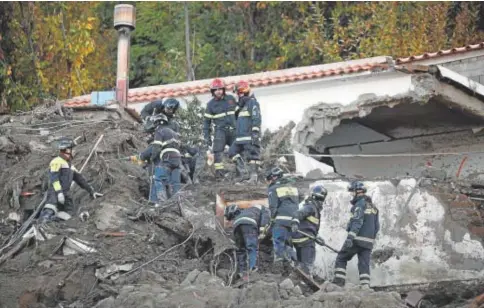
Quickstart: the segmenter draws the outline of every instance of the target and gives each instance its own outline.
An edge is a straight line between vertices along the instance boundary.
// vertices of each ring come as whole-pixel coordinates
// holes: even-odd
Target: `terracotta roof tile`
[[[237,76],[228,77],[224,78],[228,88],[232,88],[236,80],[245,79],[254,87],[271,85],[326,77],[331,76],[355,73],[371,70],[377,68],[387,67],[386,63],[380,61],[354,65],[350,65],[342,67],[330,69],[323,69],[315,70],[313,66],[302,68],[300,72],[286,73],[292,69],[254,74],[254,77]],[[173,96],[177,97],[198,94],[209,93],[209,81],[205,80],[195,84],[197,81],[185,83],[179,87],[176,84],[142,88],[130,89],[128,95],[128,102],[133,103],[151,101]],[[90,95],[83,96],[64,101],[64,106],[69,107],[75,107],[84,106],[90,104]]]
[[[409,57],[399,58],[396,59],[396,63],[399,64],[418,61],[427,59],[432,58],[451,55],[482,49],[484,48],[484,42],[480,42],[482,43],[468,45],[460,47],[453,48],[445,50],[440,50],[436,52],[425,53],[420,55],[414,55]]]

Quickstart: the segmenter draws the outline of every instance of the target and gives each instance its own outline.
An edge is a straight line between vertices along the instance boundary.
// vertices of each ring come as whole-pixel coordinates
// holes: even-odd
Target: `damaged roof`
[[[226,77],[223,78],[229,88],[233,86],[235,82],[241,79],[245,79],[254,87],[274,85],[322,78],[334,76],[348,75],[367,72],[380,71],[389,67],[390,57],[381,56],[377,57],[358,60],[326,64],[271,71],[252,74]],[[135,103],[146,102],[167,97],[178,97],[209,93],[209,84],[212,79],[202,80],[130,89],[128,93],[128,103]],[[459,54],[484,48],[484,42],[470,45],[419,55],[396,59],[396,64],[401,64],[445,56]],[[64,106],[69,107],[81,107],[88,106],[91,101],[91,94],[68,99],[64,101]]]
[[[440,50],[436,52],[428,52],[418,55],[414,55],[407,57],[397,58],[396,61],[397,64],[401,64],[405,63],[414,62],[427,59],[440,57],[453,55],[477,50],[484,48],[484,42],[476,44],[472,44],[460,47],[453,48]]]

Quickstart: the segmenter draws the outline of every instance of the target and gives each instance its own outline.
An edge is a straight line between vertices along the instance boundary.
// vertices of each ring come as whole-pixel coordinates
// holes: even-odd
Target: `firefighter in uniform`
[[[73,158],[73,154],[72,149],[74,148],[75,144],[73,140],[69,138],[63,138],[58,142],[59,155],[50,162],[49,167],[49,187],[48,189],[46,203],[40,215],[41,221],[46,221],[53,220],[59,211],[71,212],[74,210],[74,206],[72,198],[70,194],[70,189],[73,181],[85,190],[89,192],[90,196],[95,199],[103,195],[95,191],[87,182],[83,175],[78,172],[71,162]]]
[[[250,95],[250,87],[248,82],[244,81],[240,81],[234,86],[234,91],[238,96],[238,108],[236,112],[236,138],[234,142],[230,147],[229,152],[229,156],[236,164],[236,171],[241,181],[248,180],[248,183],[254,184],[257,183],[258,174],[258,170],[260,162],[260,138],[261,116],[260,107],[254,95]],[[250,176],[248,176],[244,158],[248,160],[250,168]]]
[[[200,153],[199,149],[197,147],[193,147],[185,145],[181,148],[182,152],[182,182],[190,184],[192,183],[199,184],[199,176],[204,166],[204,160]],[[180,102],[174,98],[167,98],[163,103],[163,108],[162,112],[166,115],[168,119],[168,123],[167,127],[180,134],[180,124],[176,119],[175,115],[180,106]]]
[[[149,118],[150,116],[158,114],[162,112],[164,108],[164,104],[162,100],[155,100],[145,105],[141,111],[140,115],[143,121],[146,122]]]
[[[165,201],[172,195],[178,192],[181,187],[181,172],[180,168],[181,164],[180,143],[179,137],[177,133],[168,127],[168,118],[163,114],[159,114],[156,119],[157,127],[155,133],[154,140],[141,154],[131,157],[132,162],[145,161],[151,162],[153,166],[152,182],[149,200],[157,205],[161,202]]]
[[[230,146],[235,139],[235,111],[237,107],[234,97],[225,93],[225,83],[220,79],[215,79],[211,82],[210,89],[213,97],[207,104],[204,116],[204,125],[203,127],[205,143],[207,148],[212,146],[211,136],[212,124],[214,124],[214,137],[212,150],[214,154],[214,164],[216,171],[216,176],[219,178],[225,176],[225,169],[222,161],[224,149],[226,145]]]
[[[296,249],[297,259],[303,271],[309,275],[311,275],[312,266],[315,260],[315,241],[312,239],[298,232],[300,230],[316,238],[318,234],[320,226],[320,220],[323,203],[327,195],[327,190],[321,185],[317,185],[312,188],[310,196],[304,200],[302,208],[297,211],[295,215],[296,220],[292,223],[292,242]]]
[[[270,213],[268,209],[261,205],[255,205],[245,209],[240,210],[237,205],[233,204],[225,208],[224,215],[228,221],[233,221],[234,236],[237,248],[237,259],[239,271],[239,276],[246,281],[249,273],[257,271],[258,253],[258,237],[260,232],[262,232],[269,223],[270,217]]]
[[[277,271],[283,267],[286,264],[291,262],[291,257],[288,246],[292,246],[291,241],[291,223],[295,220],[297,221],[295,214],[298,209],[299,200],[300,196],[297,188],[291,186],[288,180],[283,178],[284,171],[276,166],[266,174],[266,181],[268,184],[268,200],[271,216],[271,220],[273,224],[272,228],[272,232],[274,255],[274,269]]]
[[[335,276],[333,283],[343,287],[346,279],[346,270],[347,262],[351,260],[356,253],[358,256],[358,265],[360,284],[370,286],[370,264],[371,254],[375,238],[380,229],[379,220],[379,210],[374,206],[370,197],[366,195],[366,189],[363,183],[359,181],[353,181],[348,188],[350,192],[354,193],[354,197],[351,202],[352,206],[351,211],[352,216],[347,227],[348,236],[341,250],[337,256],[335,266]]]

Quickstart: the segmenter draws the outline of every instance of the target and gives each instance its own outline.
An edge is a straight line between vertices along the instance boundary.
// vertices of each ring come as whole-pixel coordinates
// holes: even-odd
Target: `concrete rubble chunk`
[[[114,280],[118,278],[120,272],[125,272],[129,271],[133,268],[134,264],[130,263],[131,264],[125,264],[121,265],[113,264],[97,269],[96,270],[95,275],[98,279],[103,280],[109,279]]]
[[[94,305],[94,308],[114,308],[115,300],[113,297],[109,297],[107,298],[106,298],[97,303],[95,307]]]
[[[281,282],[279,286],[280,286],[281,289],[288,290],[292,290],[294,288],[294,284],[291,279],[287,278]]]
[[[181,286],[185,286],[190,284],[194,282],[197,277],[201,272],[197,269],[194,269],[188,274],[181,284]]]

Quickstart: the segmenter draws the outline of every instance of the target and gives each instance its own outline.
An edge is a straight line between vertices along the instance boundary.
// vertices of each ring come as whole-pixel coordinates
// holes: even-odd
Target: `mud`
[[[52,223],[42,228],[54,237],[43,242],[31,240],[30,244],[0,266],[0,307],[96,307],[100,308],[121,307],[380,307],[405,307],[400,295],[395,292],[377,292],[350,285],[343,289],[324,281],[324,277],[319,277],[318,282],[324,283],[321,291],[315,292],[294,274],[276,275],[271,273],[272,247],[269,237],[261,242],[259,271],[251,277],[249,283],[241,284],[234,272],[235,264],[234,246],[229,233],[221,229],[215,216],[215,195],[223,191],[228,200],[266,198],[265,185],[253,187],[239,187],[230,182],[216,183],[208,166],[200,185],[185,186],[179,194],[159,208],[150,207],[146,199],[149,187],[147,170],[121,158],[140,152],[145,147],[144,136],[139,127],[111,112],[72,113],[66,118],[47,108],[25,114],[13,116],[0,127],[2,134],[0,138],[0,166],[4,167],[0,176],[0,239],[1,248],[41,201],[45,189],[48,162],[56,155],[55,139],[62,136],[79,137],[75,153],[74,164],[78,169],[83,165],[93,146],[100,136],[105,136],[82,172],[93,187],[105,196],[92,201],[87,193],[75,185],[72,191],[76,207],[69,221]],[[87,241],[97,252],[66,255],[62,246],[67,237]],[[297,179],[295,183],[305,194],[311,181]],[[376,260],[384,260],[393,254],[389,251],[374,252]],[[88,210],[91,216],[85,223],[77,217],[78,212]],[[477,293],[476,289],[458,297],[463,300]],[[99,275],[113,269],[118,269],[106,276]]]

